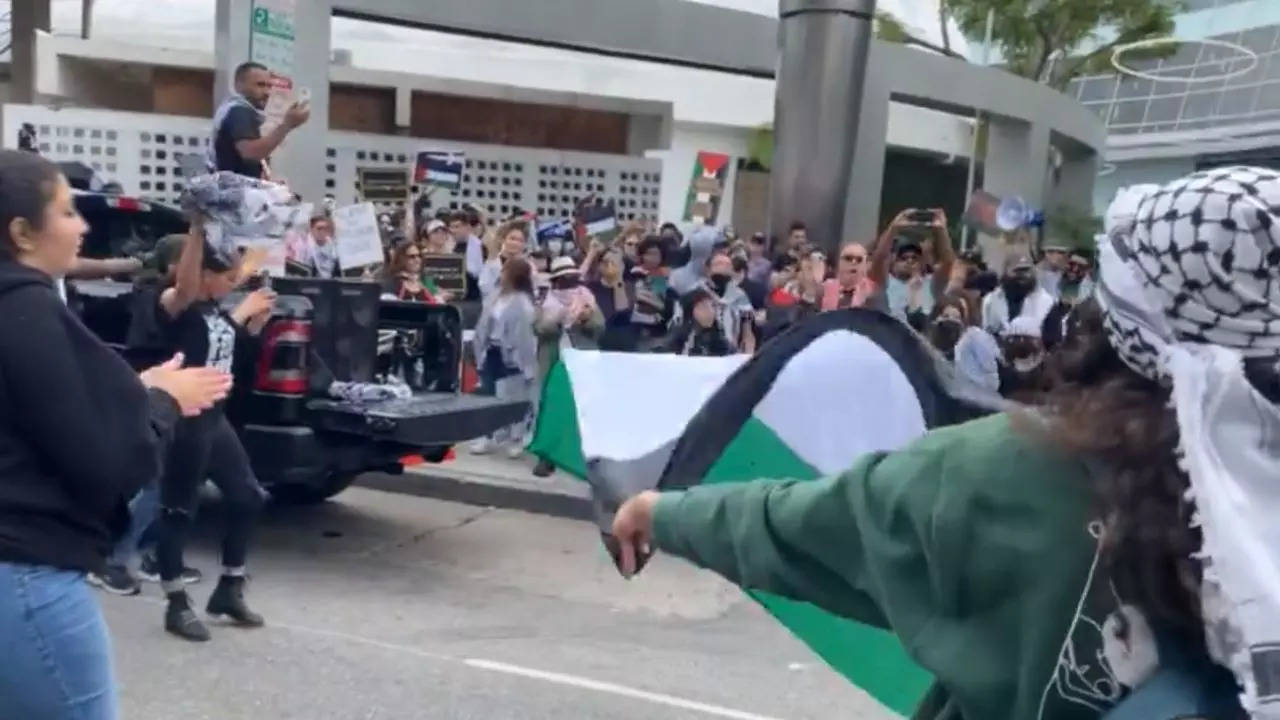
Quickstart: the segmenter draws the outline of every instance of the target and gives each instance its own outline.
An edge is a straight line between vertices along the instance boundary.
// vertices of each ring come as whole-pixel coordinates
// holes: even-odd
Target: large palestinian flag
[[[948,365],[908,327],[886,315],[866,310],[849,310],[819,315],[772,340],[754,357],[695,358],[667,355],[605,353],[567,350],[546,381],[532,451],[591,483],[600,529],[606,534],[620,502],[647,488],[674,489],[702,483],[737,482],[760,478],[812,478],[845,470],[864,452],[901,448],[931,428],[967,420],[1000,407],[1000,400],[955,378]],[[749,591],[764,607],[836,669],[883,704],[904,715],[910,714],[925,692],[931,677],[910,660],[893,634],[829,614],[809,604]]]

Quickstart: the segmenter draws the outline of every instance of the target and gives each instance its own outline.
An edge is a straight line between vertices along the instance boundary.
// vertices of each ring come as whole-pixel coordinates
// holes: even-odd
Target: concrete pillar
[[[291,187],[307,201],[319,202],[327,192],[324,186],[329,124],[329,91],[331,0],[217,0],[215,19],[215,47],[216,57],[214,94],[216,107],[231,92],[234,67],[252,58],[251,24],[255,6],[272,8],[293,6],[294,37],[291,76],[295,91],[305,89],[310,92],[311,117],[307,123],[293,131],[272,158],[272,168],[276,175],[284,177]]]
[[[856,240],[869,245],[873,244],[879,232],[879,218],[887,149],[886,144],[891,94],[889,78],[882,65],[883,58],[873,49],[869,58],[852,167],[847,188],[847,201],[844,220],[842,241]]]
[[[10,17],[11,51],[12,101],[16,103],[31,103],[35,101],[36,56],[35,35],[36,31],[51,32],[51,0],[21,0],[13,3]]]
[[[397,85],[394,90],[394,123],[397,134],[408,135],[411,127],[412,107],[412,89],[405,85]]]
[[[991,119],[984,173],[984,189],[998,197],[1015,196],[1022,197],[1032,209],[1043,208],[1045,179],[1047,174],[1050,134],[1048,128],[1040,123],[1035,125],[1022,121],[996,117]]]
[[[1090,213],[1093,206],[1093,191],[1098,172],[1099,158],[1096,152],[1088,150],[1074,155],[1065,157],[1058,173],[1056,184],[1051,190],[1046,202],[1046,208],[1054,208],[1065,205]]]
[[[94,0],[81,0],[82,4],[81,9],[81,37],[84,39],[89,39],[91,35],[93,10],[93,6]]]
[[[808,226],[810,238],[833,252],[843,237],[848,184],[856,143],[868,54],[871,46],[875,0],[780,0],[779,21],[780,56],[776,90],[775,135],[770,222],[773,233],[782,236],[790,222],[801,219]]]

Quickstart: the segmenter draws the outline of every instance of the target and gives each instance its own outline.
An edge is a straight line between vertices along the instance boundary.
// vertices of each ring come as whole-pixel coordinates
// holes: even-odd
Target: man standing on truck
[[[213,141],[209,146],[206,162],[208,171],[229,171],[256,179],[269,179],[267,172],[267,160],[292,130],[304,124],[310,117],[309,106],[304,102],[295,102],[290,106],[281,122],[264,136],[261,131],[266,105],[272,89],[272,75],[265,66],[254,62],[246,62],[236,67],[234,74],[235,91],[216,111],[213,120]]]

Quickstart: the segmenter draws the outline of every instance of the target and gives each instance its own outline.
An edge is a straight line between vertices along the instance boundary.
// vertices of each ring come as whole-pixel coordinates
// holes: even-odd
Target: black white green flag
[[[970,419],[998,407],[999,401],[952,378],[949,367],[906,326],[876,311],[850,310],[820,315],[769,342],[755,357],[699,358],[665,355],[565,351],[545,386],[532,450],[591,483],[601,530],[607,531],[618,503],[644,489],[675,489],[701,483],[738,482],[759,478],[814,478],[843,471],[865,452],[900,448],[932,428]],[[808,604],[753,591],[749,593],[831,665],[887,707],[909,715],[928,686],[931,677],[911,661],[893,634],[835,616]]]

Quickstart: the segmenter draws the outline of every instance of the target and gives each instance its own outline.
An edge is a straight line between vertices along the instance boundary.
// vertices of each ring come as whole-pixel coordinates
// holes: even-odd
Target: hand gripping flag
[[[813,478],[846,470],[863,453],[901,448],[932,428],[968,420],[1003,407],[1000,399],[955,377],[952,368],[906,325],[874,311],[856,309],[821,314],[775,338],[753,357],[696,358],[668,355],[622,354],[566,350],[545,384],[532,451],[590,482],[599,527],[606,536],[619,503],[645,489],[681,489],[701,483],[740,482],[760,478]],[[833,667],[887,707],[906,716],[916,707],[932,679],[913,663],[892,633],[829,614],[807,603],[756,592],[748,593]]]

